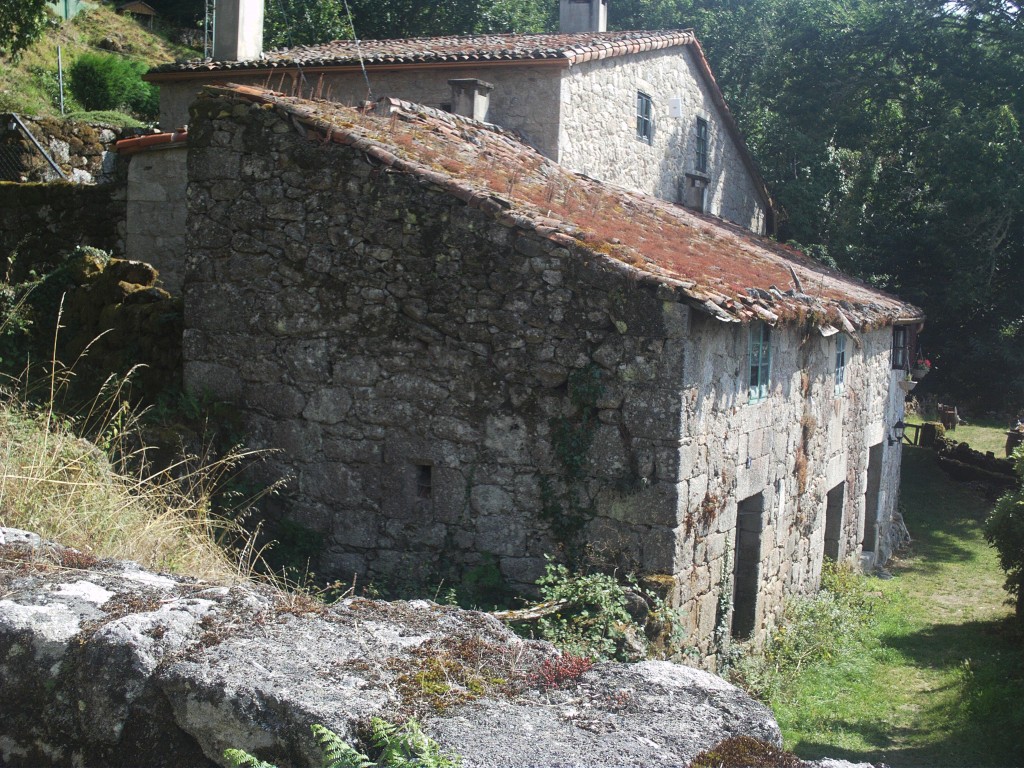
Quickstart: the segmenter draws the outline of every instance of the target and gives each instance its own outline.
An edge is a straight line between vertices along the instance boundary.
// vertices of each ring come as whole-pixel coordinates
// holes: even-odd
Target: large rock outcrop
[[[493,617],[423,601],[389,603],[355,598],[331,606],[247,584],[215,585],[146,572],[133,563],[101,561],[12,529],[0,529],[0,763],[7,765],[99,765],[197,766],[222,764],[225,747],[241,747],[285,766],[319,764],[309,725],[318,722],[353,740],[372,715],[401,719],[416,715],[445,748],[459,752],[465,766],[684,766],[699,752],[731,736],[746,734],[778,745],[780,732],[770,712],[736,688],[708,673],[665,662],[597,665],[580,675],[550,644],[520,639]]]

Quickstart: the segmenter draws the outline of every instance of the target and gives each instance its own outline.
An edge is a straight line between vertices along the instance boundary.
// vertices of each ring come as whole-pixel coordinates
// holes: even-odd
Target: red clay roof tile
[[[719,219],[573,173],[546,158],[501,128],[395,99],[381,99],[368,114],[333,102],[312,102],[249,87],[207,86],[204,95],[270,104],[312,130],[320,139],[349,145],[400,171],[416,175],[472,206],[494,215],[502,224],[530,230],[581,255],[608,259],[641,279],[654,280],[677,291],[683,300],[723,321],[808,322],[817,326],[833,323],[850,330],[924,319],[920,309],[819,263],[796,250]]]
[[[292,66],[338,66],[363,64],[369,67],[387,64],[466,62],[480,63],[514,61],[563,60],[567,65],[583,61],[585,57],[601,58],[626,54],[633,50],[650,50],[690,44],[695,40],[691,30],[667,30],[655,32],[633,31],[523,35],[517,34],[460,36],[387,40],[342,40],[311,46],[301,46],[265,52],[261,58],[242,62],[197,60],[161,65],[150,71],[156,73],[276,68]]]

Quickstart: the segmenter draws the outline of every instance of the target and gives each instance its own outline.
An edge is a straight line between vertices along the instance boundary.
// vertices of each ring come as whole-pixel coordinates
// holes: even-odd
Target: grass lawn
[[[803,670],[796,684],[772,703],[788,747],[804,758],[831,756],[856,761],[885,762],[897,768],[908,766],[1001,766],[1024,767],[1024,636],[1009,625],[1010,607],[1004,603],[1003,574],[981,533],[981,524],[991,506],[974,488],[950,481],[936,466],[929,450],[905,446],[901,496],[906,520],[914,540],[913,546],[891,565],[892,580],[871,579],[870,588],[876,592],[875,623],[849,653]]]
[[[954,430],[947,432],[946,436],[958,442],[966,442],[974,449],[983,453],[988,452],[994,452],[995,456],[1001,458],[1005,456],[1006,430],[1008,426],[995,420],[981,418],[977,419],[971,418],[961,424]],[[919,415],[913,415],[907,414],[906,421],[910,424],[920,424],[928,419],[923,418]]]

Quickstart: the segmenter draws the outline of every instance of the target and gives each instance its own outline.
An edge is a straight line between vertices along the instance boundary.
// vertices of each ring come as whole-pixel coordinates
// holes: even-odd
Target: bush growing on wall
[[[155,118],[159,111],[158,89],[140,79],[148,68],[144,63],[113,55],[87,53],[80,57],[71,68],[71,90],[76,100],[87,110],[126,110],[143,117]]]

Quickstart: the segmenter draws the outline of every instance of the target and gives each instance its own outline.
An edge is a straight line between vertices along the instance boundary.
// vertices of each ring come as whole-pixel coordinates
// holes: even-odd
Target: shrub
[[[997,550],[1000,565],[1006,574],[1005,588],[1015,599],[1015,614],[1019,622],[1024,622],[1024,487],[1019,487],[1004,494],[998,501],[985,523],[985,536],[991,546]],[[1014,451],[1015,468],[1018,476],[1024,479],[1024,445]]]
[[[804,764],[797,756],[774,746],[745,735],[732,737],[697,755],[688,768],[799,768]]]
[[[600,572],[588,574],[571,572],[565,565],[549,563],[544,574],[537,582],[544,604],[552,606],[536,619],[536,635],[555,644],[564,652],[593,659],[613,659],[623,661],[635,661],[647,656],[651,649],[648,639],[648,629],[653,637],[660,636],[673,651],[678,650],[684,636],[680,610],[669,608],[659,596],[638,586],[630,580],[627,584],[620,583],[615,576]]]
[[[88,111],[125,109],[144,117],[155,118],[159,111],[158,89],[142,80],[141,76],[148,68],[144,63],[112,55],[88,53],[78,58],[70,70],[72,92],[78,102]]]
[[[562,687],[577,680],[593,667],[593,661],[589,658],[577,656],[567,652],[556,658],[544,660],[537,672],[530,675],[529,681],[543,689],[548,690]]]
[[[833,658],[855,641],[870,620],[872,608],[867,592],[864,577],[827,559],[823,566],[821,589],[815,596],[790,598],[786,603],[781,620],[766,642],[762,654],[743,658],[732,672],[733,679],[762,700],[773,698],[805,666]]]

